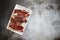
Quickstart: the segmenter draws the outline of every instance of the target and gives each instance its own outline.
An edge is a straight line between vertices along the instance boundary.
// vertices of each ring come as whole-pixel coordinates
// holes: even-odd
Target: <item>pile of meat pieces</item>
[[[28,18],[30,14],[27,14],[29,13],[24,10],[21,10],[15,9],[13,15],[13,17],[11,17],[11,21],[9,25],[9,27],[13,28],[14,30],[18,30],[22,32],[23,32],[23,28],[24,28],[22,25],[22,23],[26,23],[27,21],[27,16]]]

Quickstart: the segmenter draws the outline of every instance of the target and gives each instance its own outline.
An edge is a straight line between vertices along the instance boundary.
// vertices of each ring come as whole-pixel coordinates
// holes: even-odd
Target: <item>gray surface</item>
[[[60,28],[60,0],[4,0],[6,1],[2,0],[2,4],[0,8],[1,8],[0,22],[0,25],[2,29],[0,35],[0,40],[60,40],[60,30],[59,32]],[[12,32],[7,30],[6,27],[9,19],[12,11],[15,5],[15,4],[19,4],[26,7],[31,9],[33,12],[30,19],[25,32],[23,36],[13,33]]]

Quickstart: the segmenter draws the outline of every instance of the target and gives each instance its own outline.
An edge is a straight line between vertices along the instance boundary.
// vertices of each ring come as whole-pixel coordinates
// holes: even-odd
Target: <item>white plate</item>
[[[24,32],[28,22],[27,23],[24,23],[22,24],[23,25],[24,29],[23,29],[23,32],[17,31],[17,30],[13,30],[11,27],[9,27],[9,24],[10,24],[10,20],[13,15],[13,12],[12,12],[10,19],[9,19],[9,22],[8,22],[7,29],[18,34],[23,35]],[[27,18],[27,21],[28,21],[31,15],[32,11],[32,10],[25,7],[17,4],[17,3],[14,9],[20,9],[20,10],[23,10],[23,9],[26,10],[27,12],[29,12],[30,16]],[[14,10],[13,11],[14,11]]]

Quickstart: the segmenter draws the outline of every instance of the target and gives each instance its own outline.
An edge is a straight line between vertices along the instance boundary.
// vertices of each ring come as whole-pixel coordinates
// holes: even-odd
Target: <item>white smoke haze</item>
[[[20,39],[17,38],[23,38],[21,40],[53,40],[54,38],[59,36],[60,34],[60,30],[59,32],[60,28],[60,20],[59,16],[60,18],[60,13],[58,9],[57,10],[58,6],[55,2],[55,0],[26,0],[25,3],[28,7],[29,8],[31,9],[33,13],[32,14],[29,21],[23,36],[20,36],[16,34],[13,34],[11,38],[13,38],[10,40],[17,40],[17,39],[20,40]],[[15,38],[16,38],[16,39],[15,39]]]

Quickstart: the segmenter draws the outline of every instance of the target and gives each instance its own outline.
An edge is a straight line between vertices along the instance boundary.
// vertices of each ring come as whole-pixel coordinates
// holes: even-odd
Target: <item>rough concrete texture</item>
[[[13,33],[12,34],[9,32],[11,34],[11,36],[9,36],[7,40],[60,40],[60,0],[25,0],[24,2],[23,1],[22,2],[20,2],[21,0],[17,0],[17,1],[15,1],[15,3],[25,6],[25,7],[30,8],[33,12],[30,18],[30,19],[26,28],[25,32],[24,32],[24,35],[21,36],[21,35],[20,35]],[[10,4],[10,6],[13,4]],[[2,33],[5,33],[2,31]],[[6,14],[9,15],[9,14]],[[5,22],[7,22],[5,21]],[[8,32],[8,31],[6,33]],[[6,23],[7,24],[7,23]]]

